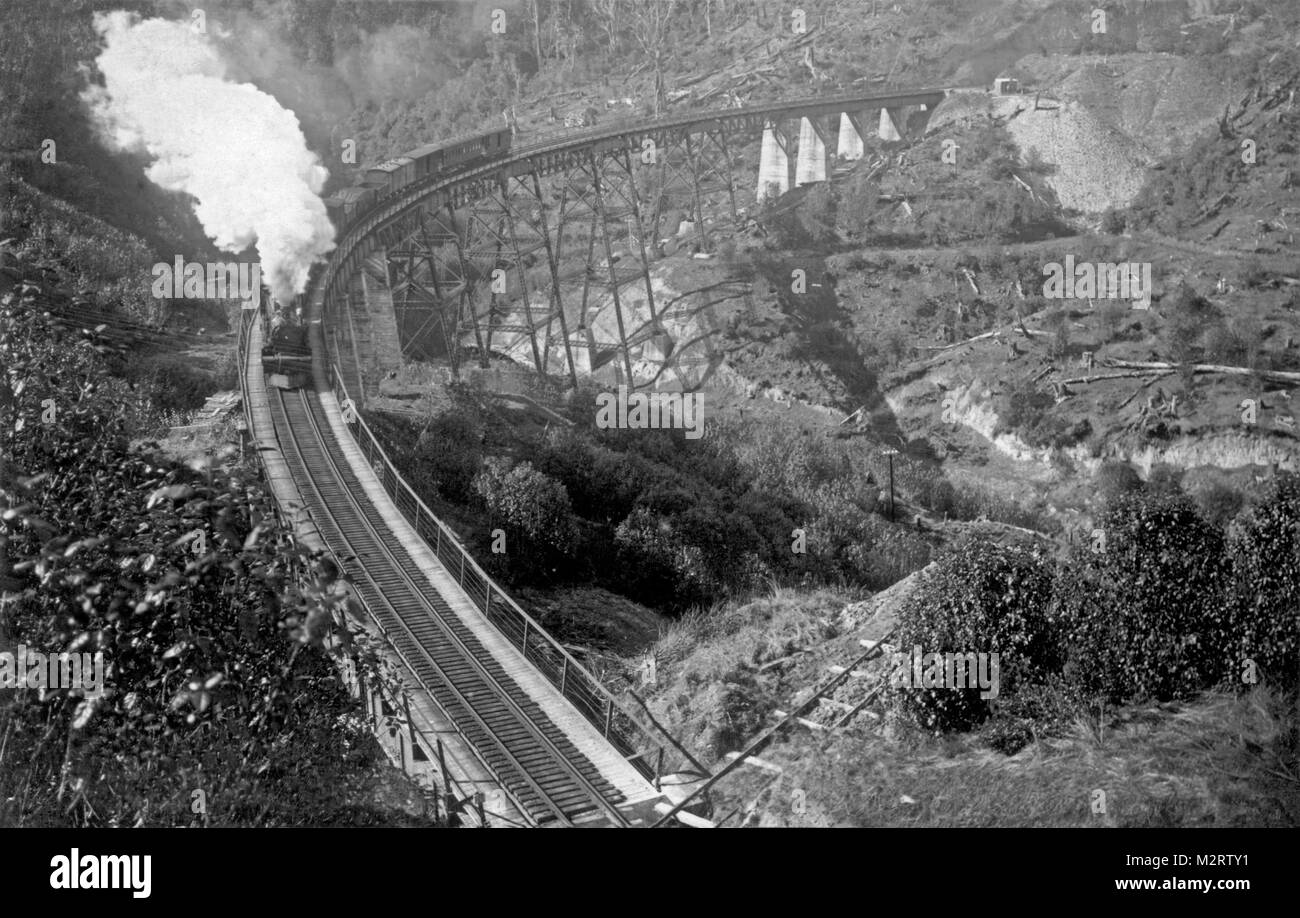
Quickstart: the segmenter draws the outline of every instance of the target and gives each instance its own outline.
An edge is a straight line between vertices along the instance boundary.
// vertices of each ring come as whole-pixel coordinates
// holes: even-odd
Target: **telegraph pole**
[[[895,497],[893,457],[898,454],[898,450],[891,448],[884,449],[884,454],[887,458],[888,462],[889,494],[889,518],[891,522],[895,521]]]

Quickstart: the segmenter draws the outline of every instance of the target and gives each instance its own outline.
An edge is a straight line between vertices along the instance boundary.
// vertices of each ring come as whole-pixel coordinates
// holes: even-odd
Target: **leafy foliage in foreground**
[[[1187,700],[1212,687],[1242,692],[1262,683],[1285,693],[1300,689],[1300,478],[1287,474],[1225,532],[1200,515],[1190,499],[1179,493],[1132,492],[1119,495],[1098,520],[1105,538],[1075,552],[1058,567],[1023,550],[987,544],[969,545],[942,557],[899,611],[897,643],[905,650],[919,644],[925,652],[1002,650],[1002,685],[996,703],[982,701],[975,690],[909,688],[894,692],[896,706],[908,719],[930,731],[966,730],[993,714],[982,732],[993,747],[1012,754],[1041,732],[1056,731],[1096,705]]]
[[[1226,575],[1222,533],[1200,516],[1188,498],[1139,496],[1122,499],[1099,519],[1106,538],[1103,551],[1081,553],[1066,570],[1059,593],[1061,623],[1071,651],[1070,667],[1083,686],[1116,700],[1150,698],[1162,700],[1187,697],[1209,686],[1219,678],[1219,649],[1226,646],[1226,611],[1223,597]]]
[[[1223,663],[1226,681],[1236,682],[1249,674],[1247,661],[1254,664],[1262,678],[1288,685],[1300,683],[1300,478],[1285,475],[1275,483],[1272,493],[1252,508],[1229,533],[1227,552],[1233,568],[1229,606],[1231,616]]]
[[[23,689],[0,696],[0,825],[293,825],[370,824],[393,820],[365,803],[366,784],[381,758],[321,647],[345,601],[333,566],[321,561],[309,578],[294,574],[311,563],[274,519],[269,496],[227,455],[188,469],[130,449],[136,411],[123,383],[103,374],[107,348],[93,340],[61,341],[15,297],[6,297],[0,313],[0,355],[6,372],[0,390],[0,425],[7,455],[0,472],[3,524],[0,533],[4,601],[0,640],[10,652],[18,642],[43,652],[103,653],[106,691],[86,697],[80,689]]]
[[[1054,571],[1049,558],[1025,549],[972,541],[944,558],[923,576],[922,585],[899,609],[897,643],[905,653],[919,646],[923,653],[999,654],[998,691],[1012,696],[1021,685],[1039,682],[1059,666],[1058,651],[1043,611],[1051,601]],[[899,705],[916,723],[928,729],[947,730],[968,728],[986,719],[993,699],[980,699],[980,688],[925,688],[913,686],[897,693]]]

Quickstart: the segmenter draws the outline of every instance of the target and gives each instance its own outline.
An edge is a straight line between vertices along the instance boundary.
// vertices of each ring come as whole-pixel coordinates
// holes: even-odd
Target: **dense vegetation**
[[[104,654],[106,691],[87,697],[79,689],[5,691],[0,704],[0,825],[357,825],[408,820],[384,811],[368,800],[383,757],[339,679],[323,642],[343,606],[335,571],[306,557],[276,520],[269,496],[238,461],[234,447],[185,467],[131,441],[156,410],[149,389],[111,374],[117,355],[91,332],[76,338],[57,332],[35,308],[32,287],[5,295],[0,313],[0,419],[5,455],[0,471],[2,587],[5,595],[0,640],[5,650]]]
[[[1098,519],[1099,535],[1059,564],[1018,549],[973,544],[942,556],[900,612],[899,643],[936,652],[1000,652],[1003,681],[997,700],[980,700],[978,689],[905,690],[898,693],[899,710],[921,727],[940,731],[971,728],[992,717],[987,729],[998,747],[1014,752],[1038,732],[1068,723],[1091,705],[1188,699],[1208,689],[1247,690],[1261,683],[1286,693],[1300,687],[1300,478],[1284,475],[1264,497],[1225,531],[1203,517],[1185,495],[1133,490],[1120,494]]]
[[[770,582],[884,587],[929,562],[932,542],[924,535],[886,520],[879,496],[885,460],[848,444],[753,421],[710,425],[706,437],[693,441],[669,430],[598,430],[591,427],[590,390],[574,396],[568,411],[576,426],[553,426],[539,439],[519,439],[509,430],[483,422],[492,412],[465,392],[456,408],[435,418],[417,438],[413,429],[378,415],[369,419],[408,473],[412,486],[430,503],[444,502],[484,518],[468,535],[472,551],[509,584],[595,583],[651,606],[676,611],[747,593]],[[956,496],[936,487],[936,471],[897,464],[900,493],[921,492],[955,508]],[[491,535],[496,529],[505,534],[504,546]]]

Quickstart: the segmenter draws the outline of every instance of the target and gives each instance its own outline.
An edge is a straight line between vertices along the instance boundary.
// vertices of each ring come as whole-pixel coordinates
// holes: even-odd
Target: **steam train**
[[[341,236],[347,227],[370,209],[410,185],[435,181],[456,169],[483,164],[507,156],[511,148],[512,134],[510,127],[419,147],[397,157],[364,169],[357,183],[323,199],[328,214]],[[274,302],[269,310],[267,343],[263,351],[264,356],[291,361],[309,359],[310,350],[303,318],[310,313],[304,295],[295,298],[292,309]],[[308,288],[315,291],[319,265]]]
[[[434,181],[454,169],[488,162],[509,155],[513,133],[509,127],[439,143],[427,144],[394,158],[365,169],[357,183],[324,199],[330,217],[340,231],[371,207],[407,186],[417,182]]]
[[[414,182],[435,182],[453,169],[487,163],[510,154],[512,130],[506,128],[425,145],[363,170],[356,184],[325,198],[325,210],[340,235],[358,217]],[[291,307],[273,302],[268,312],[268,333],[262,354],[283,359],[305,359],[311,352],[307,340],[307,329],[302,323],[305,315],[309,315],[304,294],[295,297]],[[315,289],[320,265],[316,266],[309,289]]]

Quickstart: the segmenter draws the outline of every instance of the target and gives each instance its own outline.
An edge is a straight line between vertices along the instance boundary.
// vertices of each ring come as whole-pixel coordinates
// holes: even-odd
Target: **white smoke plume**
[[[91,85],[83,95],[104,138],[117,149],[147,153],[154,160],[145,174],[164,189],[186,192],[197,199],[194,212],[217,247],[236,254],[256,244],[263,276],[276,299],[286,300],[305,289],[309,267],[333,248],[334,230],[318,195],[329,174],[308,147],[296,116],[254,85],[228,81],[226,65],[206,35],[193,31],[188,23],[157,19],[142,20],[131,12],[96,13],[94,23],[106,45],[96,61],[105,85]]]

